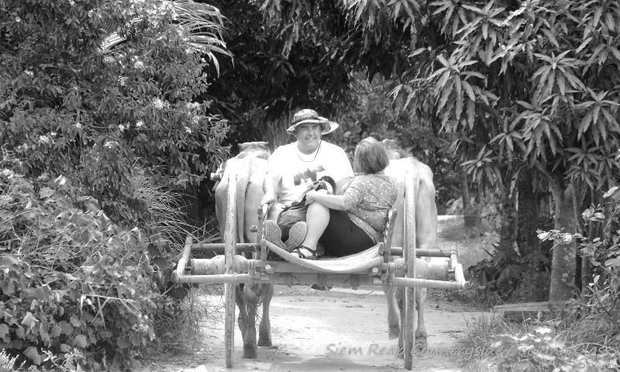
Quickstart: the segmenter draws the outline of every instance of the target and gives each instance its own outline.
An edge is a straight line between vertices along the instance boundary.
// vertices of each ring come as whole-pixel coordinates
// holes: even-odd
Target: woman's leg
[[[330,217],[330,209],[319,203],[313,203],[308,206],[306,217],[307,229],[307,233],[302,245],[316,251],[318,242],[329,223]],[[305,254],[311,252],[301,252]]]
[[[374,244],[371,238],[351,220],[347,213],[343,211],[330,210],[330,218],[329,223],[322,235],[320,241],[325,248],[325,254],[329,256],[341,257],[357,253],[372,247]]]

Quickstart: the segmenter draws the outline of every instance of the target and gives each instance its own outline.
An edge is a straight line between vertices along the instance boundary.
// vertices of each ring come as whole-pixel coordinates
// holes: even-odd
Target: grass
[[[584,307],[574,303],[566,312],[550,315],[536,314],[519,322],[513,322],[501,317],[490,317],[482,318],[468,325],[465,337],[460,340],[460,347],[457,349],[463,371],[472,372],[505,372],[582,371],[587,372],[620,371],[620,329],[606,317],[587,312]],[[496,235],[482,229],[465,229],[461,218],[453,218],[440,223],[438,241],[442,244],[452,245],[458,249],[459,261],[465,269],[483,259],[490,257],[487,251],[491,252]],[[484,289],[475,287],[471,289],[456,291],[442,291],[442,296],[446,300],[488,308],[502,301]],[[469,280],[475,282],[475,278],[466,278]]]
[[[204,301],[205,294],[216,293],[218,289],[214,286],[189,287],[185,285],[189,289],[186,296],[161,296],[158,300],[158,312],[153,320],[159,344],[153,354],[159,356],[186,355],[195,353],[203,347],[205,343],[203,327],[215,321],[219,310],[210,304]],[[139,172],[132,180],[135,197],[145,203],[151,218],[149,225],[150,229],[148,239],[152,241],[164,241],[169,243],[168,248],[159,251],[171,265],[176,266],[176,261],[183,248],[185,235],[191,234],[199,240],[212,241],[219,238],[219,234],[213,231],[214,221],[206,221],[202,227],[196,227],[187,223],[181,198],[176,194],[158,185],[143,172]]]
[[[501,317],[483,318],[469,325],[465,336],[461,341],[460,354],[463,356],[460,361],[464,371],[488,372],[521,371],[535,372],[552,371],[582,371],[586,372],[620,371],[620,334],[599,318],[593,316],[580,318],[574,313],[545,319],[540,316],[527,319],[522,322],[511,322]]]

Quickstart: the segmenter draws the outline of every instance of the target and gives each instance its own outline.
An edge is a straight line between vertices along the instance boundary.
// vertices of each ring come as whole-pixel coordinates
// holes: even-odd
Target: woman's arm
[[[345,206],[344,199],[342,195],[335,195],[327,194],[324,190],[320,191],[310,190],[306,195],[306,205],[316,202],[321,204],[331,209],[338,210],[345,210]]]

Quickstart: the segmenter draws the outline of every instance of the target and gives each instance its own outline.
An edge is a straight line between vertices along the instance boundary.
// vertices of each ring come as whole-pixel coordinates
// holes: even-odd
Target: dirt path
[[[242,343],[240,332],[236,328],[234,368],[225,369],[223,312],[219,314],[220,319],[205,327],[205,347],[198,353],[175,360],[170,358],[149,367],[150,371],[181,372],[238,371],[404,371],[403,360],[396,355],[397,340],[389,340],[387,336],[387,305],[381,289],[372,287],[355,290],[338,288],[327,291],[317,291],[305,286],[288,287],[277,286],[271,309],[272,338],[275,346],[270,348],[260,348],[258,360],[241,359]],[[414,371],[445,372],[459,371],[458,360],[465,357],[457,342],[458,338],[464,335],[468,323],[489,315],[487,311],[445,301],[440,296],[431,295],[426,307],[426,324],[428,332],[428,350],[414,357]],[[460,226],[461,220],[443,220],[440,225],[438,247],[454,246],[454,242],[442,240],[442,232]],[[459,245],[459,254],[472,261],[476,261],[471,242],[469,247]],[[220,296],[207,296],[206,301],[215,306],[223,300]],[[434,294],[442,292],[435,290]]]

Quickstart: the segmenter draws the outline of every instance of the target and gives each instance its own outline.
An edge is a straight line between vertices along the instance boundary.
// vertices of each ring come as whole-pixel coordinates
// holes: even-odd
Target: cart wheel
[[[235,290],[236,284],[232,283],[226,283],[225,286],[225,348],[226,368],[232,368],[233,364],[234,348],[234,338],[235,316]]]

